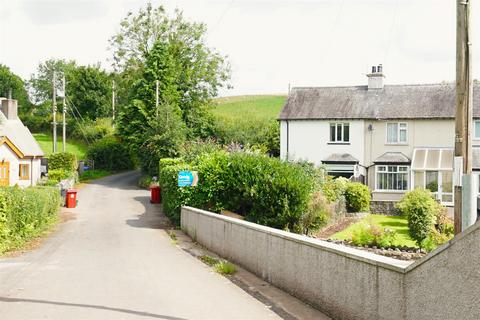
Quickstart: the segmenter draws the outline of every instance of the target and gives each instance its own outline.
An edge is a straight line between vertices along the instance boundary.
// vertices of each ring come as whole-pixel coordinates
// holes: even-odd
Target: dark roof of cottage
[[[354,157],[350,154],[346,153],[335,153],[330,155],[325,159],[321,161],[327,163],[341,163],[339,162],[346,163],[357,163],[360,161]]]
[[[382,89],[368,90],[368,86],[334,87],[293,88],[279,116],[279,120],[335,119],[425,119],[438,118],[449,119],[455,117],[455,84],[433,84],[431,85],[387,85]],[[474,117],[480,118],[480,85],[474,85]]]
[[[410,163],[410,159],[407,156],[400,152],[386,152],[374,160],[374,163]]]

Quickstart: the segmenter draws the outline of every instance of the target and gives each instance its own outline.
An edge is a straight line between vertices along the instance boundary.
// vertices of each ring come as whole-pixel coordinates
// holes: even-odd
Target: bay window
[[[376,190],[408,190],[408,166],[386,165],[377,165],[376,168]]]

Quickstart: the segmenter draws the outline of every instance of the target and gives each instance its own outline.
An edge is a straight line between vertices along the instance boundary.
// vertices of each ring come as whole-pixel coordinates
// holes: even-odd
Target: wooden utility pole
[[[56,115],[57,111],[56,100],[56,71],[53,71],[52,87],[53,91],[52,106],[53,126],[53,152],[54,154],[57,150],[57,128]]]
[[[62,138],[62,151],[65,152],[66,152],[66,113],[67,109],[66,102],[66,84],[65,75],[63,75],[62,83],[63,85],[63,106],[62,119],[63,123]]]
[[[113,123],[112,121],[113,127],[115,124],[115,82],[116,81],[112,80],[112,117]]]
[[[455,157],[461,157],[463,166],[461,174],[472,174],[472,157],[471,138],[472,126],[473,104],[473,85],[471,59],[472,57],[472,42],[470,24],[471,0],[457,0],[456,44],[456,108],[455,131]],[[457,182],[455,187],[454,202],[454,225],[456,235],[462,231],[462,189],[461,182]]]
[[[158,114],[159,110],[158,112],[159,104],[159,80],[156,80],[156,115],[158,119]]]

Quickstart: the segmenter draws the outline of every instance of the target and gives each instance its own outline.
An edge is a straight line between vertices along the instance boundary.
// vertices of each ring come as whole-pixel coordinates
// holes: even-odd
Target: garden
[[[319,238],[401,259],[414,259],[422,256],[453,237],[453,224],[446,214],[445,208],[436,201],[428,190],[417,189],[406,193],[396,206],[403,215],[393,216],[369,214],[370,202],[370,190],[365,185],[342,178],[333,179],[327,175],[323,169],[304,162],[288,162],[266,155],[256,149],[245,149],[233,151],[221,147],[198,142],[177,158],[167,158],[160,160],[159,181],[161,187],[164,213],[175,223],[179,225],[181,205],[186,205],[203,209],[221,214],[233,213],[245,220],[275,228]],[[184,170],[198,171],[199,183],[196,187],[177,187],[177,173]],[[341,230],[337,230],[326,237],[322,236],[323,231],[340,224],[346,219],[350,220]]]

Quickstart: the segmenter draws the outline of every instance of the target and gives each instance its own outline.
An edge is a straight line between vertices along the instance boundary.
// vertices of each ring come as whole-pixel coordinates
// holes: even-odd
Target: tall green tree
[[[105,71],[101,69],[99,65],[93,65],[89,66],[79,66],[71,69],[66,75],[67,84],[66,85],[68,99],[78,110],[82,116],[93,120],[99,118],[111,116],[111,99],[112,93],[110,76]]]
[[[120,22],[120,31],[110,39],[110,48],[113,53],[113,66],[120,76],[120,82],[119,95],[125,99],[122,103],[130,106],[133,99],[138,99],[141,94],[134,81],[140,77],[153,81],[158,80],[162,83],[172,81],[175,93],[169,103],[177,104],[181,110],[181,116],[187,128],[188,137],[206,137],[212,134],[213,120],[208,109],[212,98],[216,96],[220,88],[227,85],[230,75],[230,68],[224,57],[206,45],[205,37],[206,29],[204,24],[186,21],[181,11],[176,10],[172,17],[168,16],[162,6],[154,8],[150,3],[135,14],[130,13]],[[170,79],[159,78],[155,79],[144,78],[148,73],[148,59],[152,59],[152,50],[157,51],[158,42],[162,44],[165,52],[160,55],[168,57],[168,63],[174,66]]]
[[[12,72],[6,65],[0,64],[0,96],[7,97],[11,91],[12,98],[18,100],[19,110],[19,114],[24,114],[30,111],[31,105],[25,85],[24,81],[17,75]]]

